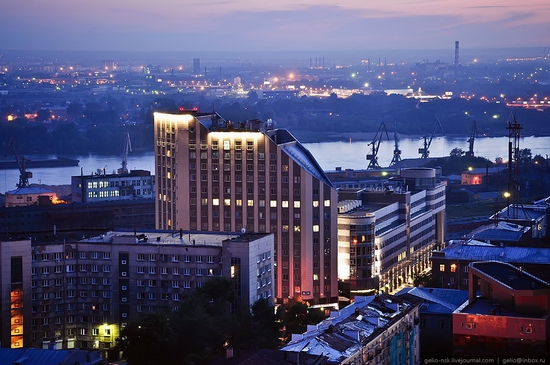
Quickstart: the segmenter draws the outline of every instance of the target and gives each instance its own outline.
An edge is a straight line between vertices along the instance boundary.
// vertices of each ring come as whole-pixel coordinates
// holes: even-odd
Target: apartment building
[[[293,334],[290,342],[285,346],[281,350],[298,357],[305,354],[329,357],[328,364],[420,364],[419,339],[419,310],[422,300],[412,297],[406,299],[385,294],[377,296],[357,296],[355,302],[338,311],[332,311],[329,317],[319,324],[307,326],[307,331],[301,334]]]
[[[311,154],[287,130],[274,128],[257,120],[235,123],[225,120],[215,113],[187,113],[173,114],[156,112],[154,116],[155,123],[156,167],[156,228],[227,232],[249,231],[275,234],[275,259],[276,297],[280,303],[290,297],[298,296],[312,304],[337,303],[338,297],[336,264],[337,260],[337,192]]]
[[[178,311],[180,301],[185,293],[200,287],[211,277],[224,276],[232,278],[242,302],[247,306],[262,298],[273,300],[274,286],[273,278],[274,266],[273,253],[274,245],[273,234],[203,233],[164,231],[114,232],[78,241],[66,242],[33,243],[29,240],[0,242],[2,292],[1,303],[2,309],[1,346],[48,348],[91,348],[103,350],[112,348],[121,328],[131,319],[140,313],[158,310]]]

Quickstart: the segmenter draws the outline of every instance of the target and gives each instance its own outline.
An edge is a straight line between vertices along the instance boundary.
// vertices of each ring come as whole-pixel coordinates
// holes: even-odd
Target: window
[[[440,264],[439,268],[440,272],[444,272],[445,270],[445,264]]]
[[[324,206],[326,207],[330,207],[330,200],[326,199],[328,200],[324,200]]]
[[[450,269],[451,272],[454,273],[456,272],[457,266],[456,264],[451,264]]]

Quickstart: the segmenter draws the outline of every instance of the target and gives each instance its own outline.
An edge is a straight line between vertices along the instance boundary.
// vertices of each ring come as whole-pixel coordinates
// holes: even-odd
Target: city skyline
[[[299,51],[379,49],[434,49],[451,48],[454,40],[461,40],[461,46],[470,48],[531,47],[545,47],[547,40],[544,36],[550,33],[550,25],[546,20],[550,15],[550,6],[542,0],[530,0],[521,4],[508,0],[502,1],[486,0],[482,2],[447,0],[444,6],[431,0],[416,2],[397,0],[373,3],[353,1],[304,0],[298,4],[287,0],[272,3],[245,1],[187,1],[182,4],[169,0],[157,2],[121,2],[113,3],[102,0],[92,3],[74,3],[61,0],[45,3],[33,0],[23,3],[10,3],[5,12],[4,32],[0,32],[0,45],[7,50],[151,51],[155,52],[174,51]]]

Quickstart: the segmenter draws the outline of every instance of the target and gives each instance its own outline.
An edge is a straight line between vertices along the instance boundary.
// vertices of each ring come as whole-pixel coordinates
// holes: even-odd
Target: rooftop
[[[484,225],[475,229],[466,235],[465,236],[469,238],[485,241],[504,242],[519,242],[524,234],[530,230],[530,227],[527,227],[513,223],[502,221],[492,224]]]
[[[485,262],[477,262],[470,264],[470,266],[508,287],[514,290],[529,290],[550,289],[550,284],[532,275],[525,272],[521,269],[509,264],[496,261],[489,261]]]
[[[182,245],[205,246],[221,246],[223,241],[232,239],[248,237],[253,240],[269,234],[245,233],[227,233],[223,232],[217,233],[206,233],[198,231],[168,231],[155,230],[147,231],[134,231],[118,230],[109,232],[100,235],[81,240],[80,242],[97,243],[129,243],[130,241],[137,243],[167,245]]]
[[[307,332],[293,336],[291,341],[282,349],[283,351],[300,352],[316,355],[324,355],[331,361],[338,362],[353,355],[376,336],[384,331],[387,326],[400,318],[404,313],[415,305],[419,305],[420,301],[411,301],[389,295],[367,296],[355,296],[355,302],[336,312],[332,312],[329,318],[316,325],[309,325]]]
[[[419,310],[423,313],[436,313],[443,314],[445,313],[449,314],[454,311],[468,299],[468,291],[466,290],[445,289],[439,288],[428,288],[413,287],[409,288],[404,288],[395,295],[399,296],[407,294],[414,296],[423,300],[424,302]]]
[[[550,261],[550,248],[518,247],[498,246],[474,240],[466,241],[454,241],[440,252],[434,252],[434,257],[443,257],[450,260],[483,261],[494,260],[511,263],[536,264],[548,264]]]

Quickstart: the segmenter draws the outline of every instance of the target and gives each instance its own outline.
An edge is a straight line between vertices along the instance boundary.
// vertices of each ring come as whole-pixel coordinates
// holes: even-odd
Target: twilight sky
[[[1,5],[0,50],[48,50],[193,51],[344,50],[383,49],[429,49],[454,48],[454,40],[459,40],[462,48],[541,47],[550,46],[550,1],[546,0],[278,0],[154,0],[8,0]]]

